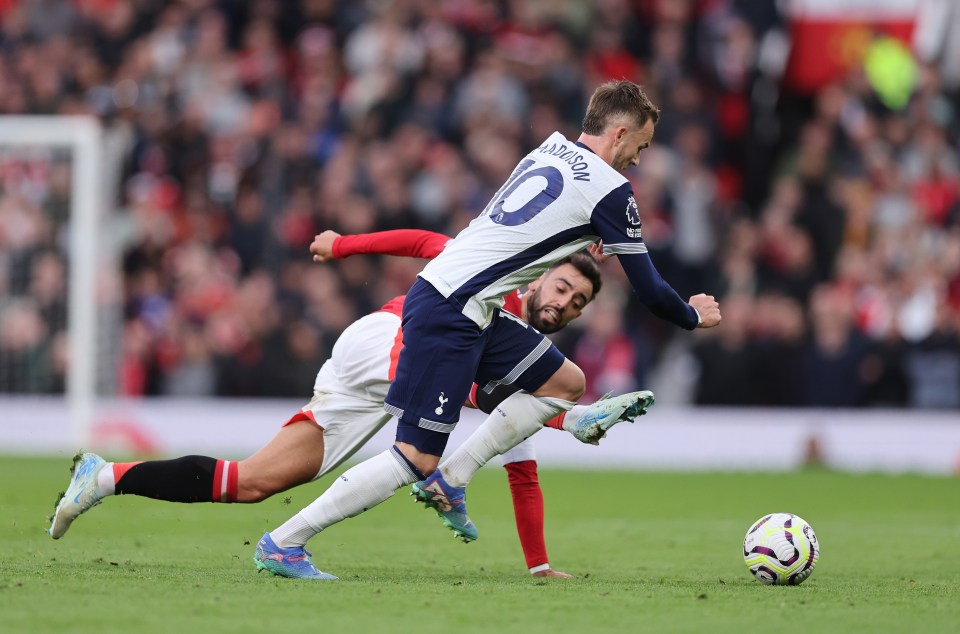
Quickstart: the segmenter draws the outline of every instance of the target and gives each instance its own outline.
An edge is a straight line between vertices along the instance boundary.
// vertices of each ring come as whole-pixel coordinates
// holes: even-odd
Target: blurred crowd
[[[480,211],[523,155],[556,129],[575,138],[588,97],[598,83],[620,77],[640,82],[663,112],[653,145],[630,173],[650,252],[662,275],[684,296],[705,291],[719,296],[723,326],[693,337],[653,318],[635,300],[616,261],[605,264],[605,288],[587,312],[555,341],[588,375],[588,397],[648,385],[672,355],[689,356],[693,403],[719,405],[960,407],[960,172],[956,86],[945,85],[935,63],[917,59],[916,80],[903,104],[882,98],[863,65],[812,94],[792,93],[782,80],[786,25],[781,3],[743,0],[185,0],[0,0],[0,114],[95,114],[109,131],[124,131],[119,192],[122,325],[117,327],[114,392],[125,395],[309,396],[316,372],[344,326],[409,288],[423,261],[361,256],[328,265],[313,265],[306,250],[314,234],[326,229],[350,233],[417,227],[454,235]],[[0,147],[0,392],[53,392],[63,390],[68,157],[12,155]]]

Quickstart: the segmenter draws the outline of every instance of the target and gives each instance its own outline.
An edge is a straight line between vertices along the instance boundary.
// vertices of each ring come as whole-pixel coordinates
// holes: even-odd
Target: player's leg
[[[367,510],[392,496],[396,489],[415,480],[419,474],[411,471],[409,466],[396,449],[392,447],[385,466],[383,453],[354,467],[335,480],[320,497],[277,528],[263,535],[256,546],[253,559],[258,570],[267,570],[279,576],[298,578],[333,579],[337,577],[316,569],[304,547],[308,540],[329,526]],[[351,422],[341,425],[340,432],[353,430],[353,433],[336,433],[327,435],[327,456],[320,471],[321,475],[330,471],[351,455],[391,418],[382,408],[382,402],[367,402],[365,415],[359,416],[355,406],[346,416],[343,409],[331,408],[328,412]]]
[[[600,441],[613,426],[621,422],[632,422],[637,418],[645,414],[655,401],[654,395],[651,391],[643,390],[615,396],[605,395],[590,405],[578,405],[564,416],[554,418],[546,422],[545,426],[561,429],[569,432],[582,442],[595,445]]]
[[[279,576],[292,577],[302,577],[307,576],[319,579],[328,579],[334,577],[297,574],[298,562],[308,559],[310,555],[304,548],[308,540],[325,529],[345,519],[359,515],[393,496],[396,490],[423,477],[402,455],[396,447],[391,448],[353,467],[337,478],[321,496],[278,528],[263,535],[255,550],[254,561],[258,569],[266,569]],[[288,566],[288,562],[293,563],[293,567]]]
[[[526,390],[515,393],[499,404],[478,429],[440,465],[438,471],[443,479],[453,487],[464,488],[478,469],[495,455],[505,452],[544,426],[556,426],[567,431],[583,442],[595,445],[613,425],[625,421],[632,421],[643,414],[654,404],[654,395],[648,391],[633,392],[610,398],[604,398],[589,406],[578,406],[561,395],[571,396],[578,391],[582,394],[583,374],[571,361],[564,359],[560,369],[538,388],[532,388],[537,384],[536,363],[530,379],[525,372],[516,382]],[[543,364],[548,366],[552,361],[548,359]]]
[[[96,454],[85,453],[75,456],[68,487],[58,500],[48,533],[55,539],[61,538],[78,516],[112,495],[129,494],[175,502],[231,502],[236,500],[237,462],[198,455],[190,455],[168,460],[116,463],[108,462]]]
[[[400,319],[394,315],[380,313],[363,318],[364,325],[335,358],[343,360],[318,377],[317,387],[330,391],[320,406],[311,410],[315,421],[324,427],[325,452],[319,475],[330,472],[351,456],[392,418],[383,408],[395,355],[386,351],[398,352],[402,339],[398,334]],[[355,466],[334,481],[323,495],[280,526],[262,537],[255,548],[254,561],[259,571],[265,569],[280,576],[321,579],[335,579],[332,575],[317,571],[304,547],[309,539],[329,526],[367,510],[392,496],[396,489],[422,477],[394,447],[390,450]]]
[[[581,370],[537,331],[502,311],[490,329],[490,343],[485,350],[478,374],[479,391],[492,392],[502,385],[512,385],[521,389],[498,404],[484,422],[440,467],[441,476],[453,487],[465,487],[476,471],[493,457],[512,448],[543,427],[545,422],[572,408],[585,390],[585,379]]]
[[[404,336],[407,344],[399,358],[396,378],[389,391],[385,408],[398,417],[396,446],[421,472],[428,475],[414,486],[414,495],[429,508],[436,509],[445,525],[453,531],[455,537],[468,541],[476,539],[476,530],[467,514],[462,492],[447,486],[436,468],[449,437],[458,422],[461,406],[467,399],[487,344],[487,334],[494,326],[481,330],[424,281],[410,291],[404,309]],[[416,298],[414,310],[410,311],[412,298]]]
[[[564,393],[578,374],[582,379],[582,374],[577,368],[576,372],[567,372],[559,385],[530,394],[525,391],[515,393],[499,404],[475,432],[439,465],[438,469],[423,482],[416,483],[411,490],[413,495],[429,504],[433,497],[458,500],[457,508],[450,509],[444,504],[435,507],[443,518],[445,525],[467,541],[477,538],[476,527],[466,514],[465,499],[465,488],[476,472],[494,456],[505,452],[533,434],[550,421],[558,419],[565,411],[577,408],[573,402],[553,396],[543,396],[544,391],[549,394]],[[635,392],[598,403],[582,409],[579,417],[574,418],[569,415],[560,419],[562,427],[584,442],[595,444],[615,423],[641,416],[654,401],[651,392]],[[563,361],[567,368],[576,368],[568,359]]]
[[[455,536],[467,542],[477,539],[478,531],[467,513],[465,501],[465,488],[476,471],[493,457],[513,447],[542,427],[542,422],[556,415],[558,410],[573,403],[555,399],[541,399],[524,392],[519,392],[506,399],[487,419],[436,471],[424,480],[413,485],[412,493],[416,498],[437,511],[446,526],[452,530]]]
[[[388,463],[390,475],[385,482],[378,472],[381,461],[376,457],[357,465],[335,480],[323,495],[276,529],[269,533],[274,543],[283,548],[302,546],[313,536],[333,524],[371,508],[392,496],[397,488],[416,475],[395,449],[392,463]],[[327,406],[314,412],[318,421],[325,426],[326,453],[319,472],[320,477],[331,471],[352,455],[392,417],[383,410],[382,400],[363,400],[340,395],[333,395]],[[393,464],[399,462],[400,472],[394,473]],[[403,482],[393,487],[393,481],[399,478]],[[387,392],[385,381],[382,392]]]
[[[545,421],[574,406],[573,400],[582,394],[584,383],[582,371],[570,362],[543,336],[524,322],[505,312],[499,312],[484,333],[484,344],[476,378],[481,390],[492,393],[500,385],[513,385],[527,391],[514,393],[498,405],[483,424],[452,455],[441,464],[439,469],[425,480],[414,485],[412,491],[414,496],[437,510],[446,526],[466,542],[477,538],[476,528],[466,513],[464,488],[474,473],[491,458],[511,448],[540,429]],[[531,393],[538,389],[542,391],[537,396]]]
[[[361,408],[372,399],[377,402],[385,393],[400,320],[398,316],[388,313],[375,313],[363,317],[345,330],[335,344],[330,358],[319,370],[314,398],[286,423],[266,446],[248,459],[239,462],[200,456],[187,456],[171,460],[124,463],[107,463],[93,454],[85,454],[76,467],[66,494],[58,503],[49,532],[55,538],[62,536],[76,517],[110,494],[130,494],[176,502],[256,502],[318,477],[326,460],[325,437],[332,434],[332,458],[340,463],[376,431],[361,425],[345,433],[336,418],[322,414],[318,424],[318,412],[327,412],[333,399],[338,408],[348,411],[352,402],[358,402]]]
[[[126,463],[107,463],[111,468],[101,472],[98,483],[103,495],[133,495],[174,502],[194,503],[203,502],[254,503],[313,479],[319,471],[324,451],[323,429],[299,412],[285,424],[266,445],[250,457],[240,461],[233,461],[202,456],[187,456],[175,459]]]
[[[399,418],[397,443],[393,448],[353,467],[337,480],[315,503],[261,540],[254,558],[258,566],[283,575],[282,565],[273,566],[270,561],[306,557],[303,547],[309,538],[333,524],[366,511],[392,496],[397,488],[424,478],[420,468],[434,469],[444,448],[448,436],[459,418],[460,405],[465,401],[480,354],[480,332],[475,325],[460,314],[428,284],[419,280],[407,295],[403,336],[406,344],[397,361],[395,378],[388,393],[384,411]]]
[[[132,495],[173,502],[189,503],[210,502],[256,502],[314,478],[319,470],[324,448],[322,429],[309,420],[285,425],[266,446],[249,459],[240,462],[199,455],[189,455],[167,460],[127,462],[107,462],[96,454],[88,453],[76,456],[68,489],[58,501],[48,532],[55,539],[59,539],[79,515],[113,495]]]
[[[611,397],[608,393],[592,404],[577,404],[569,411],[564,411],[545,422],[543,426],[569,432],[582,442],[596,445],[609,429],[619,422],[632,421],[644,414],[654,404],[654,394],[649,391],[639,391]],[[520,390],[515,386],[499,386],[490,393],[477,389],[476,384],[471,392],[471,399],[477,409],[489,415],[504,399]]]
[[[545,544],[543,519],[544,515],[543,495],[539,484],[533,438],[531,437],[503,453],[501,458],[508,475],[518,534],[528,567],[535,576],[571,577],[565,573],[554,570],[550,567]],[[514,385],[499,384],[491,391],[476,389],[471,392],[471,400],[477,408],[489,415],[503,400],[520,390]],[[571,430],[577,421],[595,418],[596,409],[595,405],[578,405],[568,412],[562,412],[546,422],[543,426],[558,429]],[[599,403],[604,403],[611,399],[603,400]]]
[[[382,400],[389,385],[388,372],[390,363],[382,343],[395,340],[400,318],[390,316],[373,320],[356,334],[354,345],[338,350],[318,375],[316,396],[300,413],[291,419],[271,443],[249,458],[239,463],[238,502],[255,502],[292,487],[318,478],[330,472],[358,451],[391,417],[383,411]],[[353,359],[349,364],[335,364],[341,354]]]
[[[317,570],[310,561],[311,554],[304,549],[308,540],[332,525],[366,511],[391,497],[397,489],[424,477],[403,456],[395,446],[353,467],[336,479],[321,496],[277,528],[263,535],[255,548],[254,562],[258,570],[267,570],[279,576],[298,578],[337,579],[332,575]],[[346,397],[338,396],[332,400],[325,410],[315,412],[318,421],[328,426],[325,436],[327,452],[319,474],[324,474],[335,468],[351,455],[392,417],[383,410],[382,401],[360,401],[356,399],[349,404],[343,402]],[[341,422],[325,421],[325,417],[334,417]]]
[[[514,509],[517,531],[528,569],[536,576],[551,576],[568,578],[572,576],[551,568],[547,554],[544,533],[544,501],[538,478],[534,438],[530,437],[502,454],[501,461],[507,473]],[[490,391],[474,388],[471,392],[471,401],[476,408],[488,414],[505,399],[519,390],[516,386],[501,384]],[[568,412],[562,412],[543,425],[562,428],[563,421]],[[569,413],[579,416],[584,407],[577,404]]]
[[[278,547],[294,552],[301,551],[311,537],[337,523],[366,511],[392,497],[397,489],[425,478],[424,474],[400,449],[398,443],[389,449],[353,467],[334,481],[320,497],[285,523],[267,535]],[[402,437],[410,442],[403,443],[424,456],[432,457],[435,464],[443,450],[449,432],[407,424],[408,429]],[[451,396],[438,401],[431,414],[432,418],[452,417],[448,410],[456,410],[455,417],[459,417],[459,404],[454,406],[454,392],[450,391]],[[369,415],[388,418],[398,409],[389,406],[384,409],[378,409]],[[448,425],[451,430],[457,421],[448,423],[417,417],[418,421],[425,421],[428,426]],[[402,374],[402,365],[398,363],[397,376]],[[409,343],[409,331],[405,331],[404,335]],[[282,570],[273,571],[282,575]]]
[[[279,557],[301,552],[308,539],[333,524],[366,511],[392,496],[397,488],[425,478],[420,468],[435,469],[451,431],[459,418],[460,407],[466,399],[480,355],[478,327],[458,312],[428,284],[420,280],[407,295],[403,336],[405,345],[397,360],[395,376],[382,411],[399,418],[397,444],[390,449],[353,467],[335,481],[323,495],[306,509],[261,540],[267,549],[283,549],[277,553],[254,554],[259,566],[264,557],[275,554]],[[275,573],[284,574],[277,566]]]
[[[404,306],[403,334],[405,345],[399,356],[394,380],[385,399],[385,410],[398,418],[396,445],[401,452],[421,473],[430,474],[435,470],[451,432],[459,420],[461,406],[466,402],[482,354],[486,330],[482,330],[430,284],[419,278],[407,295]]]
[[[572,575],[552,569],[547,554],[544,532],[544,500],[538,477],[535,448],[532,436],[504,453],[501,458],[507,474],[514,508],[517,531],[528,569],[535,576],[546,576],[568,578]]]
[[[236,503],[253,503],[261,501],[275,494],[315,479],[320,471],[325,452],[324,429],[312,420],[302,417],[292,421],[283,427],[268,444],[251,456],[237,463]]]

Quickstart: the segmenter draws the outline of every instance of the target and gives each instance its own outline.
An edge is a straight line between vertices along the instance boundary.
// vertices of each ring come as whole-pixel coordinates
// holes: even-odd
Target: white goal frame
[[[80,448],[88,443],[93,418],[96,395],[96,318],[97,304],[96,289],[98,217],[102,210],[101,204],[103,181],[103,136],[99,120],[89,116],[0,116],[0,146],[71,148],[71,181],[69,213],[67,327],[69,358],[66,373],[66,396],[70,431],[74,445]]]

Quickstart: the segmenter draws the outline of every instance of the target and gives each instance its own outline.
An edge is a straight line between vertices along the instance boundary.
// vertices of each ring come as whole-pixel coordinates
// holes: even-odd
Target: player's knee
[[[397,448],[410,464],[414,466],[418,471],[425,476],[431,475],[437,468],[440,460],[439,455],[435,455],[422,450],[410,443],[397,440],[395,444]],[[443,453],[441,448],[438,453]]]
[[[575,402],[580,399],[585,391],[585,376],[582,370],[572,362],[567,359],[558,371],[541,388],[535,392],[535,396],[557,398]]]
[[[586,388],[586,382],[585,375],[579,367],[572,363],[568,369],[569,375],[565,386],[568,392],[566,400],[573,401],[577,401],[584,395]]]

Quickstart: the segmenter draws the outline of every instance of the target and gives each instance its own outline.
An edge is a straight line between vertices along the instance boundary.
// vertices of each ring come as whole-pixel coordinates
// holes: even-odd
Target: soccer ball
[[[798,585],[812,574],[820,555],[820,544],[810,524],[798,516],[788,513],[774,513],[763,516],[752,525],[745,536],[743,544],[743,554],[746,565],[752,574],[761,582],[768,585]]]

